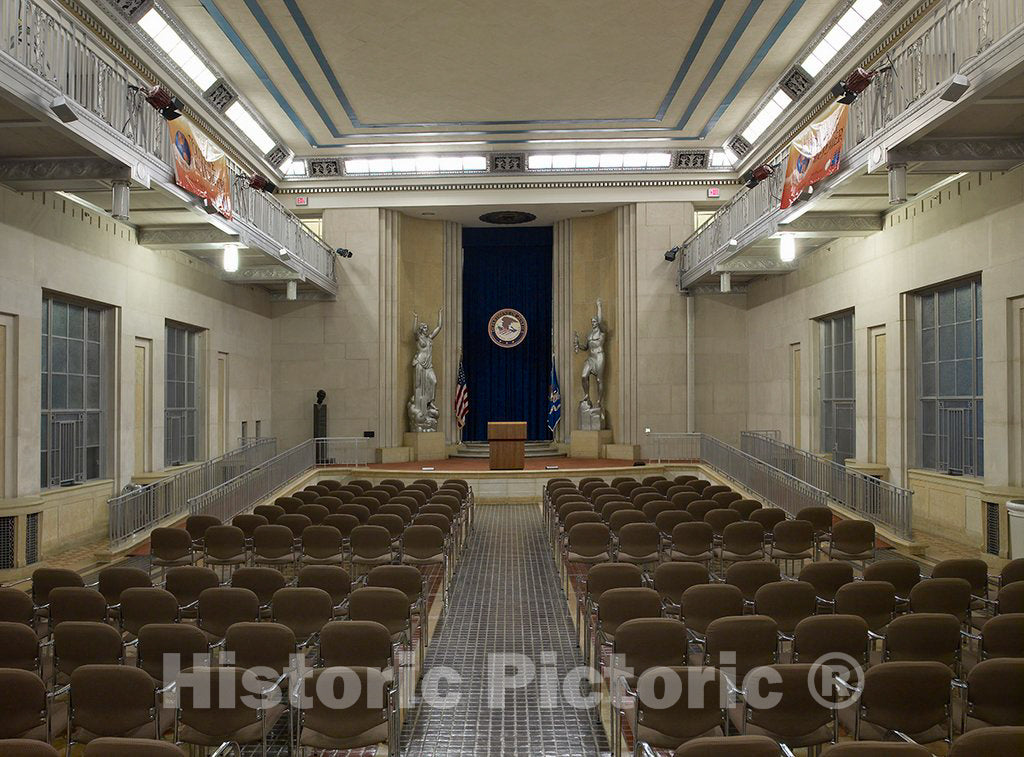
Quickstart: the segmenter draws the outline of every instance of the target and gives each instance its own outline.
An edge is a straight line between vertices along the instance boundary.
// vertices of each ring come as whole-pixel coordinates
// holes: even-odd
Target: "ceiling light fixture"
[[[224,271],[230,273],[238,272],[239,266],[239,246],[235,243],[229,243],[224,245],[223,254],[223,259],[222,263]]]
[[[793,234],[789,232],[780,233],[779,240],[779,251],[780,261],[785,262],[794,262],[796,255],[795,242],[795,238]]]

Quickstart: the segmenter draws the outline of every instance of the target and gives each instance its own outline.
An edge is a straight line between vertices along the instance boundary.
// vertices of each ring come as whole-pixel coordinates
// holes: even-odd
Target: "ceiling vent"
[[[682,150],[677,152],[673,161],[673,166],[676,169],[689,170],[706,170],[709,166],[710,152],[707,150]]]
[[[265,158],[270,164],[278,168],[288,160],[293,157],[294,153],[289,149],[281,145],[275,145],[275,147],[266,154]]]
[[[511,225],[527,223],[536,219],[536,215],[528,212],[509,210],[504,210],[485,213],[479,216],[479,220],[490,224]]]
[[[490,171],[494,173],[520,173],[525,172],[526,160],[525,153],[496,153],[490,155]]]
[[[794,100],[799,99],[810,87],[812,83],[812,78],[798,66],[794,66],[779,84],[781,89]]]
[[[111,5],[116,8],[118,12],[132,24],[136,23],[153,8],[153,0],[108,0]]]
[[[341,161],[336,158],[312,158],[308,160],[308,176],[313,177],[338,177],[342,175],[342,170]]]
[[[740,135],[735,135],[727,144],[728,148],[739,158],[744,158],[751,149],[752,145]]]
[[[223,113],[237,100],[237,95],[234,91],[223,78],[218,78],[203,94],[204,100],[218,112]]]

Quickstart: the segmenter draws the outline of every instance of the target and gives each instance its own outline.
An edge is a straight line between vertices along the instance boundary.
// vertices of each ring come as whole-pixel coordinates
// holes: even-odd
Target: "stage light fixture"
[[[676,246],[669,250],[664,253],[664,257],[666,261],[671,262],[675,261],[680,250],[680,246]]]
[[[857,99],[858,95],[866,89],[877,74],[892,69],[888,66],[873,70],[869,70],[858,67],[844,79],[832,87],[831,93],[838,98],[838,102],[845,104],[851,104]]]
[[[224,245],[223,254],[223,271],[231,273],[237,272],[239,267],[239,246],[235,243],[228,243]]]
[[[62,95],[53,98],[49,106],[50,110],[56,115],[58,119],[64,123],[69,123],[78,120],[78,117],[72,108],[67,98]]]
[[[795,260],[796,255],[795,242],[795,238],[793,234],[788,232],[780,233],[779,242],[779,249],[780,261],[785,262],[791,262]]]
[[[352,251],[346,248],[338,248],[334,251],[339,257],[346,258],[352,258],[353,256]]]
[[[751,189],[757,186],[763,181],[775,173],[775,166],[767,164],[762,164],[746,172],[742,177],[745,186]]]
[[[160,112],[161,116],[167,120],[173,120],[181,116],[184,105],[180,100],[167,89],[161,85],[156,85],[149,89],[146,93],[145,99],[150,105]]]
[[[255,190],[267,192],[272,194],[277,190],[277,186],[266,177],[258,173],[256,173],[249,177],[248,182],[249,186]]]
[[[286,260],[290,259],[291,255],[288,249],[282,246],[279,251],[279,256],[282,260]]]

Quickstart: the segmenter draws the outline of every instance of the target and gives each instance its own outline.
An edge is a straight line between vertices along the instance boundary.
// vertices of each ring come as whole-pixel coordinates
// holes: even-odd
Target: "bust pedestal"
[[[411,459],[416,461],[439,460],[447,459],[447,449],[443,432],[437,431],[429,432],[408,432],[404,434],[403,442],[404,446],[411,449]]]

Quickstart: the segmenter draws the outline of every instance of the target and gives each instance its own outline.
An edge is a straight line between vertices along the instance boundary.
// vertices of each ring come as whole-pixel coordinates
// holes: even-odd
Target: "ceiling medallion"
[[[488,325],[488,333],[493,343],[502,348],[512,348],[521,344],[527,334],[528,326],[526,319],[520,311],[510,308],[506,308],[496,312],[491,318]]]
[[[478,219],[484,222],[493,224],[510,225],[526,223],[536,219],[536,215],[521,211],[505,210],[503,211],[495,211],[482,214]]]

